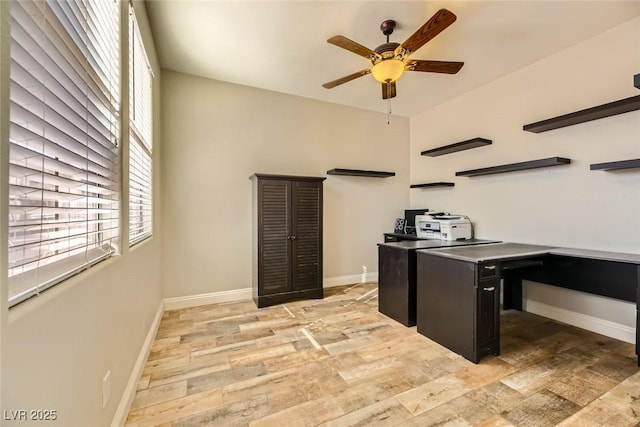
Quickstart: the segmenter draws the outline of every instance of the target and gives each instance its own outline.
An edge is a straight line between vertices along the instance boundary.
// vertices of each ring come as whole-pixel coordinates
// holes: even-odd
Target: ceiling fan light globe
[[[371,70],[374,78],[378,81],[382,83],[388,83],[395,82],[403,73],[405,68],[405,64],[403,61],[396,59],[388,59],[381,61],[374,65]]]

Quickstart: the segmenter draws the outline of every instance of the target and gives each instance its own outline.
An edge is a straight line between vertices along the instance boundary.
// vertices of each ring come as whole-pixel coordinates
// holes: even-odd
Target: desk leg
[[[638,265],[636,271],[636,287],[637,297],[636,304],[637,302],[636,311],[637,315],[636,326],[636,346],[637,366],[640,366],[640,265]]]
[[[636,346],[637,366],[639,366],[640,367],[640,333],[639,335],[640,327],[640,313],[638,305],[637,307],[637,311],[636,332]]]
[[[523,307],[522,300],[523,302],[522,289],[522,279],[516,275],[507,274],[503,274],[503,310],[515,309],[521,312]]]

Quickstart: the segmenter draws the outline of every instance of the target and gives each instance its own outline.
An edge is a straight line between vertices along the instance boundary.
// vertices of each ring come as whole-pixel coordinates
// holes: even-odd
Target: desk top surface
[[[552,250],[557,248],[546,246],[525,244],[513,243],[496,243],[494,244],[480,245],[464,247],[445,248],[428,251],[430,254],[476,263],[489,260],[519,258],[547,254]]]
[[[634,254],[580,249],[555,247],[549,246],[514,243],[496,243],[492,244],[473,246],[435,249],[428,252],[435,255],[476,263],[489,260],[520,258],[538,255],[550,254],[554,255],[575,257],[636,264],[640,264],[640,254]]]
[[[624,253],[603,251],[583,249],[567,248],[557,248],[550,251],[550,254],[582,258],[597,259],[608,261],[621,262],[635,264],[640,264],[640,254]]]
[[[470,239],[464,240],[448,241],[436,239],[426,239],[422,240],[379,243],[378,246],[383,246],[403,250],[431,249],[453,247],[477,245],[495,243],[499,243],[499,241],[492,240]]]

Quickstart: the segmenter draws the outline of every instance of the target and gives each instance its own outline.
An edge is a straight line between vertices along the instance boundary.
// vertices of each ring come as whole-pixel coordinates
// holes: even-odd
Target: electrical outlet
[[[362,266],[361,283],[365,283],[366,282],[367,268],[366,266]]]
[[[110,398],[111,394],[111,372],[109,369],[102,380],[102,407],[105,408]]]

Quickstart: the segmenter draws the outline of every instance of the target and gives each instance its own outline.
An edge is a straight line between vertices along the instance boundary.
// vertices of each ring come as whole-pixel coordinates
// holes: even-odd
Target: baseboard
[[[225,302],[230,302],[248,300],[252,298],[252,288],[240,289],[179,297],[167,298],[164,299],[164,309],[168,311],[173,310]],[[365,273],[364,276],[360,274],[327,278],[323,278],[323,287],[330,287],[339,286],[357,283],[361,283],[363,279],[367,282],[377,281],[378,277],[378,272]]]
[[[635,328],[584,314],[552,306],[533,300],[525,300],[524,305],[525,310],[532,313],[594,332],[616,339],[630,343],[635,343],[636,333]]]
[[[252,288],[243,288],[245,289],[240,289],[201,294],[180,297],[166,298],[164,300],[164,307],[166,311],[217,303],[250,300],[252,297]]]
[[[323,281],[323,287],[332,287],[358,283],[365,282],[373,282],[378,280],[378,272],[372,272],[370,273],[365,273],[363,278],[363,274],[359,274],[344,276],[324,278]]]
[[[113,427],[121,427],[125,424],[130,408],[135,396],[139,380],[141,376],[155,337],[157,331],[164,312],[164,303],[161,302],[149,329],[129,378],[128,382],[124,390],[118,406],[114,415],[111,425]]]

